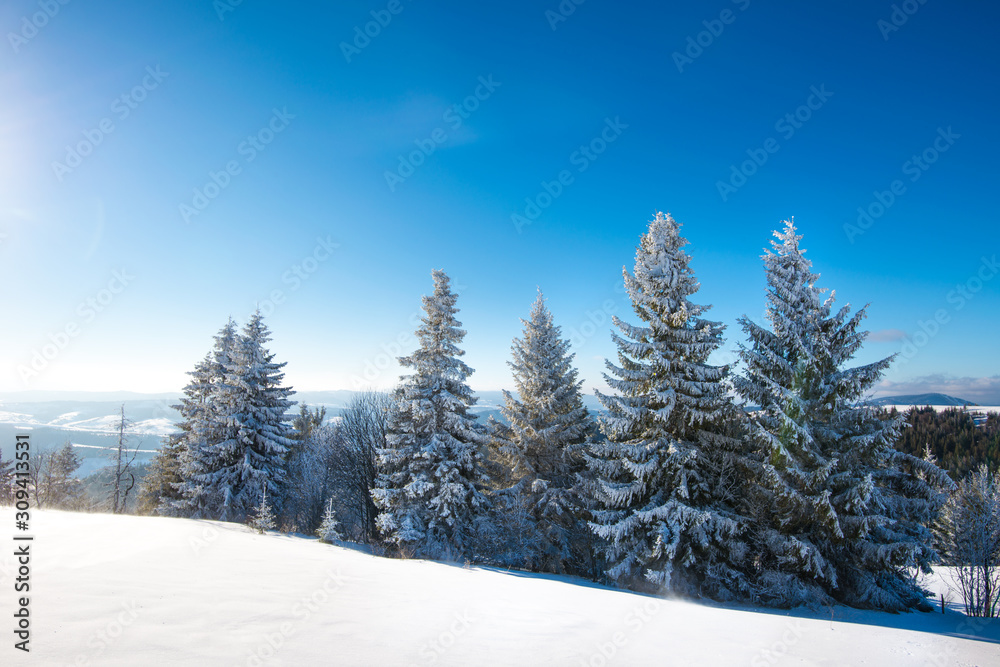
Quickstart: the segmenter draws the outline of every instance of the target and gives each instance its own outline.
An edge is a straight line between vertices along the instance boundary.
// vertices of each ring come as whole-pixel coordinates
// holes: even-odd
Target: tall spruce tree
[[[528,320],[522,320],[524,327],[523,337],[513,339],[511,363],[517,397],[504,390],[505,405],[500,409],[507,423],[490,422],[512,486],[499,495],[517,495],[510,501],[527,508],[536,538],[532,552],[523,556],[531,569],[550,572],[584,571],[592,561],[589,521],[589,499],[582,494],[583,478],[587,472],[584,448],[594,429],[594,421],[583,404],[577,370],[572,365],[574,355],[569,352],[569,341],[561,338],[561,328],[554,323],[540,290]]]
[[[219,464],[215,449],[223,437],[223,430],[229,427],[222,418],[223,397],[231,390],[224,385],[226,370],[236,366],[236,349],[239,337],[236,323],[230,318],[215,337],[212,351],[189,372],[191,380],[184,390],[184,394],[176,408],[183,418],[177,425],[179,432],[169,440],[160,457],[175,457],[176,462],[166,458],[158,465],[170,476],[176,469],[180,482],[170,482],[176,494],[163,494],[158,510],[160,514],[174,514],[196,518],[217,518],[223,501],[218,488],[207,484],[203,476]]]
[[[226,417],[237,429],[235,437],[220,444],[221,450],[238,452],[239,459],[236,465],[217,471],[214,476],[225,485],[230,501],[228,505],[240,518],[259,505],[267,492],[271,495],[273,505],[279,507],[284,488],[286,455],[293,442],[294,435],[287,413],[296,402],[288,399],[293,392],[291,388],[282,386],[284,362],[277,363],[266,345],[271,339],[270,332],[264,323],[262,315],[258,309],[245,325],[238,346],[238,367],[226,375],[225,384],[236,389],[232,394],[234,411]]]
[[[474,545],[474,527],[487,508],[487,500],[481,490],[485,480],[482,469],[483,430],[468,409],[477,401],[466,381],[473,371],[460,358],[465,352],[458,347],[466,333],[457,319],[456,296],[450,289],[450,279],[443,271],[433,270],[434,291],[432,295],[423,297],[424,316],[416,333],[420,346],[412,355],[399,358],[400,364],[414,372],[404,376],[394,395],[396,406],[387,436],[386,447],[379,450],[381,471],[372,495],[381,512],[376,522],[383,535],[403,553],[418,557],[456,559],[469,555]]]
[[[182,468],[183,482],[180,486],[184,499],[182,506],[193,516],[210,517],[228,521],[242,521],[261,503],[266,490],[275,501],[281,497],[285,475],[285,462],[288,449],[292,444],[292,430],[286,414],[294,402],[287,399],[293,390],[282,385],[284,362],[278,364],[265,346],[271,336],[258,310],[250,319],[240,335],[231,319],[218,335],[211,360],[197,368],[189,397],[193,401],[190,407],[182,401],[182,415],[187,411],[191,416],[187,424],[182,423],[182,430],[187,429],[186,455]],[[208,392],[203,404],[194,400],[203,389]]]
[[[606,380],[616,395],[597,395],[609,413],[598,421],[608,441],[594,446],[590,464],[599,482],[600,506],[592,529],[605,541],[609,575],[621,585],[648,590],[665,590],[726,599],[746,596],[750,585],[742,571],[748,553],[741,539],[742,519],[733,512],[733,484],[748,466],[740,440],[729,435],[730,424],[739,423],[738,414],[726,392],[728,367],[708,365],[708,356],[722,344],[723,325],[701,317],[708,307],[689,300],[699,290],[678,224],[668,214],[656,213],[636,252],[634,275],[623,269],[625,287],[641,324],[635,327],[614,316],[619,365],[607,362]]]
[[[895,611],[924,605],[923,594],[913,583],[907,568],[927,568],[935,556],[928,527],[943,499],[938,489],[946,480],[934,464],[897,451],[893,448],[903,417],[889,418],[860,402],[890,364],[891,358],[854,368],[845,368],[868,334],[858,329],[867,308],[850,315],[850,305],[833,312],[833,293],[825,300],[793,224],[789,219],[765,256],[769,330],[744,317],[739,320],[751,343],[739,352],[747,370],[735,385],[749,403],[759,407],[750,420],[750,435],[762,454],[763,466],[756,495],[758,592],[767,601],[783,605],[834,599],[854,606]]]

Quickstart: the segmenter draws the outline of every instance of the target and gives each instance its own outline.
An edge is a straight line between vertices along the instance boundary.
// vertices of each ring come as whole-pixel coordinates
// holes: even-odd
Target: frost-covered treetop
[[[601,421],[609,437],[618,438],[645,428],[648,419],[664,424],[673,423],[677,429],[692,427],[718,415],[725,401],[720,384],[728,371],[728,366],[708,366],[707,359],[722,343],[723,324],[699,317],[711,307],[694,303],[689,299],[701,288],[690,266],[690,256],[683,250],[688,242],[680,234],[680,225],[668,214],[658,212],[643,235],[637,249],[633,276],[623,267],[624,282],[635,312],[646,326],[633,326],[614,315],[611,320],[621,333],[611,333],[619,352],[619,365],[606,361],[609,373],[604,376],[610,387],[621,394],[618,398],[596,393],[612,416]]]
[[[709,308],[691,303],[687,297],[697,292],[700,286],[689,266],[690,257],[683,249],[689,242],[680,235],[680,226],[669,213],[657,212],[646,233],[642,237],[635,256],[634,277],[623,268],[626,289],[640,318],[649,323],[662,318],[673,327],[682,326],[688,318],[697,317]]]
[[[435,269],[432,273],[435,288],[431,295],[422,297],[424,315],[416,332],[421,347],[409,356],[400,358],[401,365],[415,369],[417,375],[428,377],[433,376],[442,376],[449,379],[463,381],[474,371],[458,358],[466,353],[457,346],[467,334],[455,316],[460,310],[456,307],[457,295],[451,291],[450,279],[443,270]]]
[[[532,307],[529,320],[520,319],[524,327],[524,338],[514,340],[512,347],[513,361],[507,363],[512,369],[516,389],[523,401],[528,397],[550,397],[557,391],[568,385],[577,386],[577,374],[571,365],[575,355],[569,351],[569,341],[561,339],[561,327],[554,324],[552,315],[545,304],[545,299],[540,288],[537,298]]]
[[[824,302],[821,296],[828,290],[815,286],[820,276],[811,270],[812,264],[804,255],[806,251],[798,246],[802,236],[796,234],[794,218],[783,221],[784,229],[773,233],[777,240],[770,241],[773,251],[767,251],[762,257],[765,264],[768,287],[767,296],[767,315],[774,328],[774,334],[781,338],[791,338],[806,346],[812,337],[808,331],[817,327],[824,318],[828,317],[834,300],[833,292]],[[800,349],[801,354],[807,356],[813,352],[809,349]]]

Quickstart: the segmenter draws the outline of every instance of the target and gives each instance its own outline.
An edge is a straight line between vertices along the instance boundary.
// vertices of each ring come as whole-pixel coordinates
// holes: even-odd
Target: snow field
[[[599,667],[618,665],[996,665],[1000,660],[1000,621],[969,619],[955,612],[895,615],[838,608],[813,612],[728,608],[645,596],[599,587],[578,579],[411,560],[387,559],[301,537],[276,534],[258,535],[239,525],[181,519],[33,511],[32,635],[30,656],[13,649],[9,629],[0,652],[0,663],[22,665],[315,665],[557,665]],[[9,620],[15,603],[12,581],[16,573],[11,549],[5,548],[0,563],[0,611]],[[0,507],[0,525],[13,526],[13,509]]]

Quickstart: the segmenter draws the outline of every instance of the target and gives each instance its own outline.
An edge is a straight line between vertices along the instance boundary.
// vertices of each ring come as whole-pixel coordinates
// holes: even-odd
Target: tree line
[[[977,426],[972,416],[966,409],[949,408],[939,412],[930,407],[914,408],[906,413],[905,420],[908,427],[903,430],[896,444],[898,449],[919,456],[928,450],[957,483],[978,469],[981,464],[986,463],[990,469],[996,469],[1000,462],[1000,413],[988,413],[982,426]]]
[[[740,318],[749,342],[738,349],[743,372],[707,361],[723,343],[724,326],[705,317],[710,307],[695,300],[699,288],[679,225],[668,215],[658,213],[639,242],[633,272],[622,269],[635,320],[613,319],[617,359],[606,362],[609,393],[597,393],[606,413],[594,416],[584,406],[574,356],[540,293],[511,349],[515,392],[505,392],[504,419],[481,423],[471,411],[477,400],[467,381],[473,370],[465,362],[456,296],[444,271],[433,270],[433,292],[424,297],[416,351],[398,360],[406,372],[392,394],[360,393],[338,421],[304,405],[290,421],[291,389],[283,385],[283,367],[265,347],[270,335],[258,311],[240,331],[231,319],[216,336],[213,350],[195,366],[178,409],[183,419],[151,466],[140,493],[142,508],[162,514],[238,521],[365,542],[384,553],[408,557],[481,562],[545,572],[577,574],[636,590],[781,606],[835,603],[892,611],[930,607],[914,575],[940,559],[932,530],[955,485],[932,459],[895,448],[906,419],[866,405],[864,399],[886,370],[892,358],[853,368],[848,364],[863,342],[865,309],[837,308],[818,283],[792,222],[787,220],[764,257],[768,326]]]

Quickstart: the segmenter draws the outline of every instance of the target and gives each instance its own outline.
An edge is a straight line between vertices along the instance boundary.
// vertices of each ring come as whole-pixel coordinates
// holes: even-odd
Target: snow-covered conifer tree
[[[243,330],[237,349],[237,367],[225,375],[225,385],[232,388],[231,412],[225,417],[236,429],[234,436],[220,443],[219,449],[227,454],[234,453],[238,455],[231,464],[214,471],[214,478],[225,488],[223,518],[229,515],[240,517],[256,505],[265,490],[270,493],[274,503],[280,499],[285,477],[285,457],[292,442],[293,432],[286,412],[295,402],[287,399],[293,389],[282,386],[284,361],[278,364],[265,346],[271,339],[259,309],[250,318]]]
[[[198,518],[217,518],[222,499],[217,488],[207,485],[201,476],[218,465],[215,448],[222,439],[226,424],[221,417],[223,401],[221,397],[228,394],[229,388],[224,385],[225,373],[236,365],[235,355],[239,336],[236,323],[230,318],[215,337],[213,350],[189,372],[191,380],[185,388],[180,402],[176,407],[183,419],[177,425],[179,433],[169,441],[161,457],[176,454],[179,482],[172,483],[179,498],[164,493],[157,511],[162,514],[176,514]],[[164,467],[171,468],[173,464],[164,459]]]
[[[434,270],[434,294],[423,297],[424,316],[416,333],[420,346],[412,355],[399,358],[400,365],[413,371],[404,377],[394,395],[396,406],[387,436],[386,448],[379,450],[380,474],[372,496],[381,511],[376,524],[383,535],[403,553],[419,557],[457,559],[469,554],[474,542],[474,526],[486,510],[487,500],[480,490],[485,479],[481,468],[483,433],[468,408],[477,401],[466,381],[473,371],[459,358],[465,354],[458,346],[466,335],[456,317],[456,295],[451,291],[449,278],[443,271]]]
[[[531,518],[536,536],[534,553],[522,554],[530,569],[555,572],[582,571],[591,561],[591,535],[586,523],[589,518],[589,500],[581,495],[581,476],[587,472],[583,449],[594,428],[593,420],[582,402],[581,391],[582,384],[572,363],[574,355],[569,352],[569,341],[561,338],[561,328],[555,325],[540,290],[528,320],[524,320],[524,337],[513,340],[511,361],[517,397],[504,390],[505,404],[501,411],[508,423],[491,422],[494,439],[500,443],[499,450],[513,486],[499,493],[501,503],[506,495],[515,494],[520,497],[511,499],[512,507],[524,506]]]
[[[241,334],[237,334],[231,320],[216,338],[216,347],[210,364],[194,376],[200,388],[206,372],[211,377],[205,409],[197,414],[196,426],[192,427],[182,474],[184,481],[181,486],[187,507],[193,515],[241,522],[258,505],[266,488],[273,499],[280,499],[285,475],[285,457],[291,442],[292,431],[286,413],[294,403],[287,398],[293,391],[281,385],[284,363],[276,363],[265,345],[271,338],[259,310],[249,320]]]
[[[323,516],[322,522],[317,531],[317,534],[321,542],[331,544],[337,540],[341,540],[340,524],[336,517],[333,505],[333,498],[331,497],[328,501],[326,509]]]
[[[186,449],[185,433],[175,433],[166,437],[160,449],[150,462],[147,472],[140,483],[136,511],[140,514],[153,514],[172,515],[177,514],[176,504],[182,501],[183,497],[177,489],[183,482],[181,468]]]
[[[750,339],[750,346],[740,346],[747,373],[736,381],[739,392],[749,403],[760,407],[750,420],[750,434],[764,461],[756,503],[758,591],[764,600],[783,605],[833,599],[855,606],[897,611],[923,605],[923,594],[913,584],[907,568],[924,568],[935,556],[927,527],[944,498],[933,486],[941,483],[942,472],[931,463],[896,451],[893,445],[902,424],[902,417],[891,418],[860,402],[887,369],[891,358],[854,368],[845,367],[868,335],[858,329],[866,308],[851,316],[849,304],[833,313],[833,294],[825,299],[792,222],[788,220],[765,256],[769,330],[745,317],[739,321]]]
[[[722,344],[723,325],[701,317],[708,307],[689,300],[700,289],[683,248],[687,243],[672,217],[658,212],[636,250],[634,276],[623,269],[625,286],[641,324],[634,326],[614,317],[619,364],[608,361],[606,379],[616,395],[597,394],[609,414],[598,421],[608,441],[594,446],[590,464],[598,479],[601,507],[592,528],[605,541],[609,575],[624,586],[724,598],[743,597],[750,586],[740,570],[748,554],[740,536],[742,521],[732,510],[732,486],[747,465],[740,441],[726,434],[740,418],[727,393],[727,367],[708,365],[708,356]]]
[[[248,525],[259,533],[263,534],[268,530],[273,530],[275,526],[275,517],[272,509],[267,499],[266,487],[260,501],[249,517]]]

